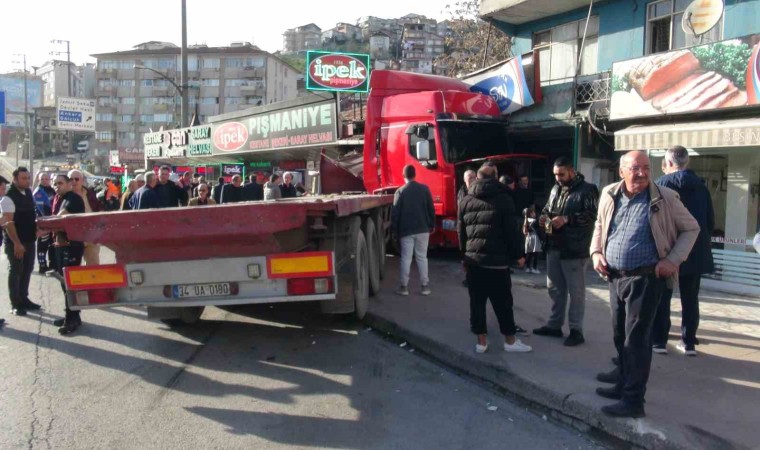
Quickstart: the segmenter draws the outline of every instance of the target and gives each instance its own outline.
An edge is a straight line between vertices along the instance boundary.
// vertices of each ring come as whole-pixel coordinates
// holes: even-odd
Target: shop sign
[[[152,159],[165,158],[169,159],[174,158],[183,158],[187,156],[206,156],[212,154],[211,145],[211,129],[210,125],[203,125],[199,126],[143,134],[143,143],[147,157]]]
[[[109,160],[110,166],[116,166],[120,165],[119,150],[110,150],[109,153]]]
[[[121,164],[136,163],[141,164],[144,162],[145,156],[143,149],[137,148],[118,148],[118,155],[119,163]]]
[[[230,122],[212,123],[213,145],[214,154],[221,154],[233,152],[276,150],[293,148],[319,146],[337,142],[337,115],[334,101],[330,100],[287,109],[271,111],[253,115]]]
[[[370,57],[366,54],[338,53],[334,52],[308,51],[307,56],[307,77],[306,86],[307,90],[318,91],[351,92],[358,92],[365,93],[369,91]]]
[[[306,170],[306,161],[281,161],[278,163],[281,170]]]
[[[254,161],[249,163],[249,167],[252,169],[271,169],[272,167],[272,162],[270,161]]]
[[[222,164],[222,172],[223,176],[227,177],[231,177],[235,175],[241,175],[242,177],[243,171],[243,165],[235,164]]]
[[[684,114],[722,109],[730,109],[760,106],[760,59],[758,55],[760,48],[760,34],[693,47],[613,64],[612,75],[611,120],[626,119],[637,117]]]
[[[117,166],[110,166],[109,172],[112,174],[116,175],[117,174],[123,174],[125,170],[123,167]]]

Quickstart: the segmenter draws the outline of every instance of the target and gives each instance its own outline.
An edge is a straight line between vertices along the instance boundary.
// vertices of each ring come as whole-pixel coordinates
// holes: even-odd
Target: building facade
[[[320,48],[323,40],[322,32],[321,28],[313,23],[286,30],[283,34],[283,53],[297,53]]]
[[[752,69],[760,44],[760,0],[725,0],[722,14],[714,15],[717,23],[700,34],[684,31],[691,0],[613,1],[594,3],[589,12],[590,1],[542,1],[482,0],[480,14],[514,40],[513,54],[534,54],[540,63],[541,103],[513,114],[509,119],[513,140],[509,145],[516,151],[553,149],[558,154],[572,155],[586,178],[601,186],[617,180],[617,162],[622,152],[634,149],[647,150],[652,158],[653,178],[659,177],[663,152],[671,145],[684,145],[693,154],[691,166],[706,182],[715,206],[714,254],[719,268],[709,281],[741,293],[760,294],[760,260],[746,243],[757,231],[760,219],[760,108],[752,103]],[[658,78],[667,77],[660,85],[649,81],[654,70],[661,70]],[[738,63],[721,57],[725,49],[742,60]],[[715,4],[720,9],[720,2],[703,2],[693,7]],[[676,70],[672,62],[685,65]]]
[[[444,53],[444,38],[429,31],[430,29],[437,30],[436,25],[425,22],[414,22],[404,24],[402,39],[402,49],[401,68],[406,71],[429,74],[435,73],[434,66],[434,60]]]
[[[80,74],[80,67],[66,61],[56,60],[52,60],[44,63],[41,67],[35,68],[35,75],[40,76],[45,84],[43,106],[56,106],[56,101],[58,97],[85,97],[83,80]]]
[[[97,59],[95,97],[97,101],[95,146],[100,156],[107,155],[113,150],[118,150],[121,163],[142,163],[142,135],[152,130],[176,128],[180,122],[181,96],[177,86],[181,84],[180,48],[170,43],[149,42],[137,46],[132,50],[93,55]],[[191,46],[188,51],[188,69],[189,117],[194,115],[199,123],[205,123],[208,117],[224,113],[296,98],[298,71],[276,57],[248,43],[234,43],[227,47]]]

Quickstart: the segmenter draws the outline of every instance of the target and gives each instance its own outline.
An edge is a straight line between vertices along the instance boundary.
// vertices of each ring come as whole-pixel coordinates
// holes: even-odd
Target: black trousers
[[[624,277],[611,280],[609,284],[614,343],[617,350],[621,369],[617,387],[622,393],[624,402],[636,405],[643,405],[650,370],[652,354],[652,329],[659,302],[666,283],[664,279],[657,278],[654,274],[644,276]]]
[[[679,285],[682,310],[681,335],[683,343],[688,346],[693,346],[697,344],[697,340],[696,335],[699,324],[699,301],[698,297],[701,283],[701,275],[679,275]],[[673,290],[665,288],[657,312],[653,332],[653,345],[666,345],[668,341],[671,324],[671,302]]]
[[[84,247],[83,243],[73,242],[70,245],[56,248],[56,271],[63,276],[63,268],[73,266],[81,266],[84,252]],[[64,295],[65,314],[67,320],[79,318],[80,312],[70,310],[68,304],[66,296],[67,292],[64,281],[61,284]]]
[[[537,269],[538,261],[540,253],[536,252],[531,252],[533,253],[527,253],[526,256],[526,263],[525,267],[528,268]]]
[[[37,239],[37,255],[38,265],[41,267],[48,267],[52,266],[55,258],[55,251],[52,245],[52,239],[51,235],[45,235]]]
[[[29,300],[29,286],[34,267],[36,255],[35,250],[35,241],[27,242],[22,243],[25,248],[24,256],[19,260],[14,254],[15,246],[12,241],[6,241],[5,250],[9,262],[8,283],[8,289],[12,308],[22,308],[25,303]]]
[[[467,268],[467,278],[470,301],[470,317],[471,331],[477,335],[487,334],[486,309],[486,303],[490,299],[491,305],[498,320],[501,333],[506,336],[512,336],[516,333],[513,309],[513,299],[511,291],[511,277],[508,269],[490,269],[474,266]]]

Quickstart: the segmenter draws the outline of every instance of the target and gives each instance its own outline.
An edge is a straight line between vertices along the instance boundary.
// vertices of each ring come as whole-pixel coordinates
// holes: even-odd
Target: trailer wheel
[[[364,230],[368,253],[368,267],[369,289],[370,295],[375,295],[379,293],[380,289],[380,268],[381,262],[379,254],[380,252],[379,236],[373,218],[368,218],[366,221]]]
[[[355,308],[355,315],[360,321],[364,318],[369,306],[369,292],[370,288],[369,273],[369,254],[367,244],[364,233],[360,229],[355,236],[356,243],[355,248],[356,251],[354,261],[355,266],[353,287]]]

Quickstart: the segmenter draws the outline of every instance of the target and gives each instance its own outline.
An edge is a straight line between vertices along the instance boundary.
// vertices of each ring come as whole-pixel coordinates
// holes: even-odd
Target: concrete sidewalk
[[[613,369],[610,359],[614,354],[608,298],[603,284],[590,277],[585,320],[586,344],[572,348],[563,347],[562,340],[537,336],[520,337],[535,350],[528,354],[506,354],[501,348],[502,339],[492,310],[488,307],[490,349],[485,355],[474,353],[475,338],[469,331],[469,301],[466,289],[461,284],[463,273],[457,260],[430,259],[432,296],[419,296],[419,287],[412,281],[410,298],[391,294],[397,285],[397,258],[389,258],[382,294],[372,300],[366,322],[376,329],[390,333],[435,358],[470,375],[492,383],[520,398],[550,410],[553,416],[590,430],[597,430],[644,448],[712,449],[733,448],[760,448],[760,358],[760,300],[704,293],[702,300],[702,321],[698,335],[701,341],[698,358],[687,358],[676,350],[681,313],[674,298],[670,355],[654,355],[646,403],[647,417],[643,419],[613,419],[601,414],[600,407],[612,402],[595,395],[595,388],[604,385],[595,381],[596,373]],[[544,277],[520,272],[513,276],[516,322],[525,329],[532,329],[544,324],[550,309]],[[743,317],[720,317],[726,308],[753,312]],[[418,279],[413,268],[412,280]]]

